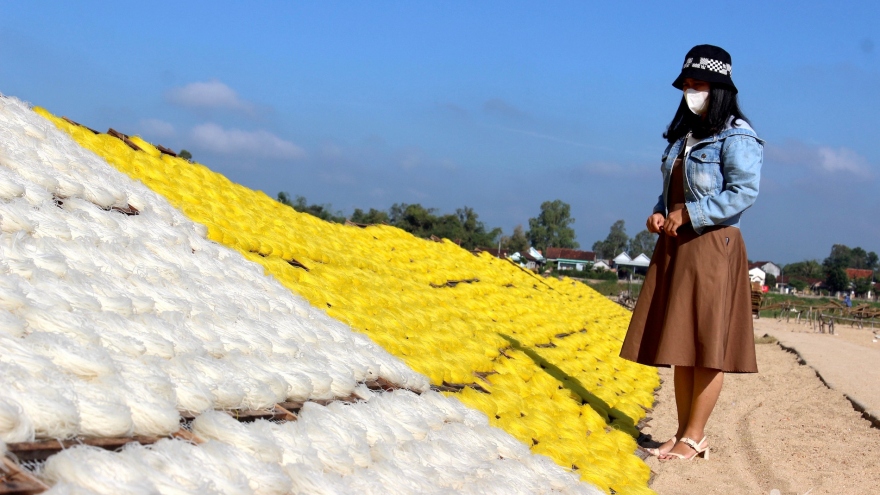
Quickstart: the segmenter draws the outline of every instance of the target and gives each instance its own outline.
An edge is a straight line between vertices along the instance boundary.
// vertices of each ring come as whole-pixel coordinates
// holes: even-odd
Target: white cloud
[[[576,166],[558,168],[559,172],[563,174],[573,181],[580,182],[595,182],[608,179],[617,180],[626,180],[625,185],[633,182],[660,181],[660,173],[656,167],[637,162],[627,162],[599,161],[588,161]]]
[[[483,106],[484,111],[489,114],[512,119],[528,118],[527,114],[518,108],[502,99],[498,98],[494,98],[486,101]]]
[[[158,138],[163,138],[173,136],[175,132],[175,129],[173,125],[167,122],[157,119],[149,118],[151,119],[142,119],[139,123],[140,130],[145,134]]]
[[[338,162],[344,159],[344,150],[338,145],[334,143],[330,142],[326,142],[321,145],[319,151],[319,155],[322,160],[329,162]]]
[[[270,132],[262,130],[250,131],[235,129],[225,129],[215,123],[206,123],[195,127],[191,132],[191,136],[195,144],[201,147],[217,153],[232,154],[242,154],[260,156],[268,158],[289,159],[300,159],[305,157],[306,153],[302,148],[291,142],[280,138]]]
[[[406,170],[411,170],[420,166],[423,162],[421,150],[417,148],[408,148],[403,150],[399,153],[398,162],[400,167]]]
[[[874,176],[872,167],[867,159],[852,149],[844,147],[834,148],[827,146],[821,146],[809,145],[796,140],[789,140],[779,145],[767,145],[765,149],[765,161],[778,164],[799,167],[805,167],[824,174],[845,175],[853,175],[866,178]]]
[[[442,170],[453,171],[458,169],[457,165],[453,160],[446,158],[434,158],[429,156],[419,147],[414,146],[402,148],[395,152],[392,158],[401,169],[408,170],[420,169],[423,170]]]
[[[854,151],[847,148],[842,148],[834,149],[827,147],[819,147],[818,152],[820,158],[819,165],[823,170],[833,173],[844,172],[848,172],[861,177],[867,177],[871,175],[871,169],[866,159]]]
[[[212,80],[205,82],[194,82],[187,85],[169,90],[166,95],[168,100],[178,105],[193,108],[217,108],[249,112],[253,112],[253,105],[239,97],[233,89],[218,80]]]
[[[583,164],[583,170],[592,175],[598,175],[606,177],[625,177],[634,175],[633,169],[626,168],[619,163],[604,161],[598,161]]]

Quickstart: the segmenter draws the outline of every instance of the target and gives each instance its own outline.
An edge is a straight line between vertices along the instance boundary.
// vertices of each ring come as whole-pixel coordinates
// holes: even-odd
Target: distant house
[[[641,267],[649,267],[651,260],[646,254],[642,253],[637,256],[637,257],[633,259],[633,265]]]
[[[545,255],[548,265],[552,265],[558,270],[572,270],[583,271],[592,267],[596,260],[595,252],[575,250],[577,249],[557,248],[550,247],[546,249]]]
[[[592,266],[593,271],[594,270],[611,270],[613,271],[612,267],[604,260],[597,260]]]
[[[773,262],[767,261],[759,261],[748,264],[749,271],[754,268],[759,268],[767,275],[774,275],[774,277],[780,276],[781,272],[781,268]]]
[[[547,261],[540,251],[539,251],[531,247],[524,253],[513,253],[510,257],[510,259],[531,270],[538,270],[547,263]]]
[[[541,254],[541,253],[533,248],[530,248],[526,253],[522,254],[522,256],[525,262],[525,267],[531,270],[539,270],[545,265],[547,261]]]
[[[479,247],[471,251],[475,254],[479,254],[481,252],[487,252],[495,257],[504,259],[509,257],[510,253],[505,249],[491,248],[483,247]]]
[[[849,280],[864,279],[872,279],[874,274],[873,270],[868,269],[864,269],[846,268],[845,271],[847,276]]]
[[[767,273],[763,271],[764,270],[756,266],[749,269],[749,278],[751,282],[759,282],[762,286],[766,284],[765,283]]]
[[[854,282],[858,279],[864,279],[873,280],[874,271],[870,269],[860,269],[848,268],[844,270],[850,282],[850,288],[851,290],[855,288]],[[873,298],[875,290],[873,290],[876,285],[872,282],[866,296],[869,299]]]
[[[630,281],[632,278],[633,274],[645,274],[650,263],[650,258],[643,253],[632,259],[625,251],[613,259],[613,263],[618,269],[625,268],[628,270]]]
[[[791,280],[791,277],[783,275],[776,278],[776,282],[774,286],[769,289],[774,289],[781,293],[786,294],[790,293],[793,290],[790,284]]]
[[[776,278],[776,283],[774,288],[782,290],[790,285],[791,278],[790,276],[780,275],[780,276]]]
[[[625,251],[613,259],[614,264],[617,266],[625,266],[643,268],[647,268],[650,264],[650,258],[643,253],[632,259]]]

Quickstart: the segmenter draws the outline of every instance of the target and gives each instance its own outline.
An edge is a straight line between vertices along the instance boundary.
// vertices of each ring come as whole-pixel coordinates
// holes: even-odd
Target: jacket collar
[[[758,137],[756,133],[751,128],[746,125],[745,127],[729,127],[723,131],[703,139],[694,144],[694,147],[700,146],[705,144],[712,143],[722,140],[734,135],[747,135],[757,140],[762,145],[766,144],[764,140]],[[676,149],[680,149],[684,142],[687,136],[683,136],[672,146]]]

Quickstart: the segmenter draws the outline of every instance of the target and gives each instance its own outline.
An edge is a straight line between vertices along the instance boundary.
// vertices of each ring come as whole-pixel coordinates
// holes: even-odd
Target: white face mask
[[[695,114],[702,115],[706,113],[708,106],[708,100],[709,94],[708,90],[700,91],[693,89],[686,89],[684,92],[685,99],[689,109]]]

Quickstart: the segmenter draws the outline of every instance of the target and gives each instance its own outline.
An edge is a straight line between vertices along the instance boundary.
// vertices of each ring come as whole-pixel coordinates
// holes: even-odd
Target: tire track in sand
[[[768,494],[774,487],[784,495],[860,494],[876,493],[880,482],[880,471],[876,467],[876,459],[880,458],[880,430],[871,427],[840,393],[825,387],[809,367],[798,364],[796,357],[773,344],[757,345],[760,374],[726,375],[722,394],[707,428],[712,454],[709,460],[698,459],[693,462],[646,460],[654,473],[651,488],[661,495],[740,495]],[[671,370],[661,369],[662,387],[657,394],[658,400],[643,433],[664,441],[675,431],[676,423]]]

